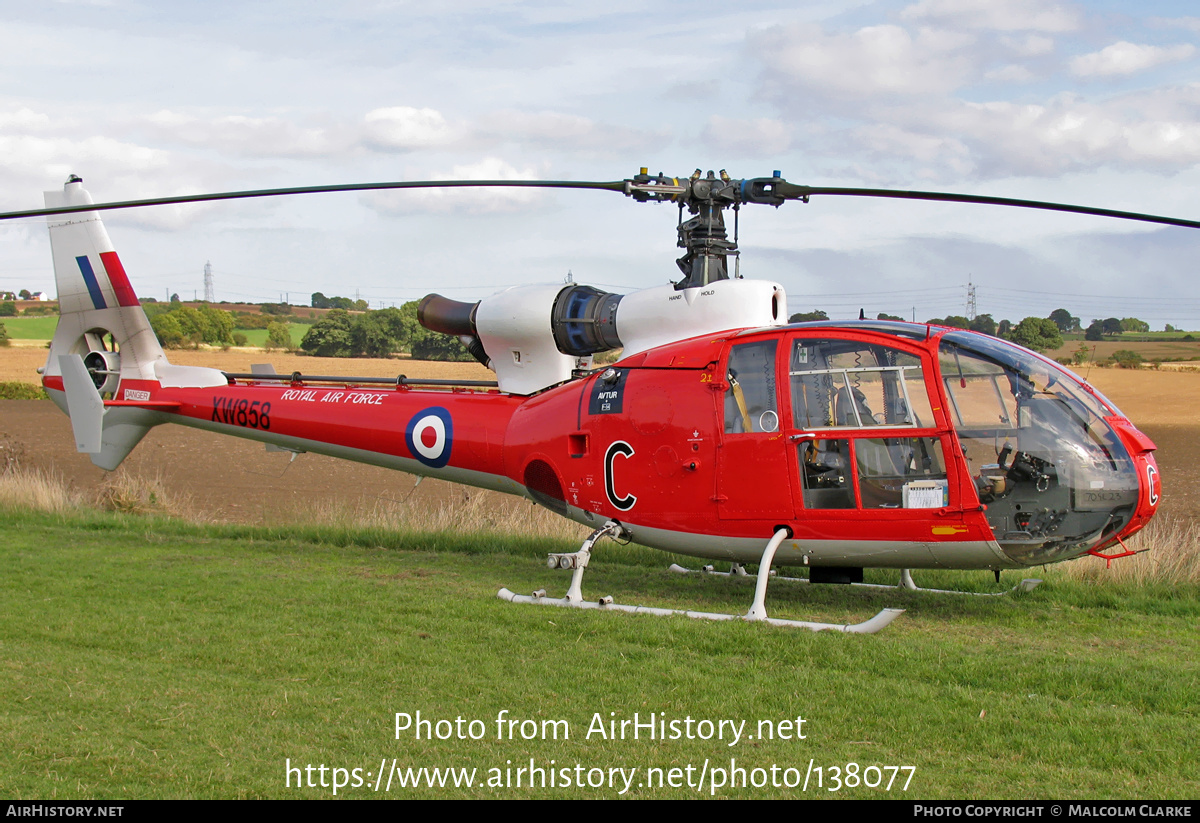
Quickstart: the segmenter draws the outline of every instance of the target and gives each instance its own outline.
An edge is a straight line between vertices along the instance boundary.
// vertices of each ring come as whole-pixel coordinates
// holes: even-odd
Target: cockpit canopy
[[[1100,543],[1131,520],[1137,507],[1139,484],[1133,460],[1109,419],[1122,416],[1114,405],[1057,364],[1007,341],[977,333],[890,322],[797,324],[768,334],[751,332],[734,339],[728,357],[724,417],[725,435],[787,431],[796,447],[804,509],[982,508],[996,540],[1011,559],[1027,565],[1073,557]],[[956,486],[947,471],[947,458],[960,447],[971,483]],[[965,499],[973,485],[977,500]]]

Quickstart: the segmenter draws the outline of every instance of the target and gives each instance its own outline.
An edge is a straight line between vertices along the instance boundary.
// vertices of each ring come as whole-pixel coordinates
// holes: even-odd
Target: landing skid
[[[753,604],[745,615],[691,611],[627,605],[615,603],[611,597],[605,597],[595,602],[583,599],[581,588],[582,575],[590,560],[592,548],[599,539],[606,537],[615,539],[621,536],[624,530],[618,522],[610,521],[590,535],[576,552],[564,554],[550,554],[548,562],[551,568],[574,569],[567,595],[560,599],[546,597],[545,590],[540,590],[532,595],[518,595],[505,588],[498,591],[498,597],[509,602],[588,609],[595,609],[664,616],[679,615],[700,619],[717,620],[744,620],[750,622],[764,622],[772,625],[801,628],[817,631],[827,630],[851,633],[873,634],[887,626],[905,610],[899,609],[884,609],[872,618],[859,624],[836,624],[788,620],[768,617],[765,605],[765,598],[770,566],[778,547],[787,536],[786,530],[777,531],[765,548],[760,563],[760,569],[767,569],[768,573],[758,577]],[[674,565],[673,570],[686,571]]]
[[[1040,584],[1043,580],[1029,578],[1021,580],[1018,584],[1009,590],[998,592],[966,592],[962,591],[925,588],[916,585],[909,569],[902,569],[899,583],[895,586],[883,584],[850,583],[850,586],[889,590],[904,589],[916,592],[981,596],[1004,596],[1018,592],[1030,592]],[[732,563],[730,572],[718,572],[711,566],[702,567],[698,572],[675,564],[668,567],[671,572],[689,574],[698,573],[729,577],[756,577],[745,570],[744,566],[738,563]],[[810,580],[806,578],[780,577],[770,570],[769,575],[780,581],[808,584]]]

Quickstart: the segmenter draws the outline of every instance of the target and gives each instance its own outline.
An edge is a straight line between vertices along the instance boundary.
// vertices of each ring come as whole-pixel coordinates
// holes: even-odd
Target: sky
[[[781,174],[792,183],[936,190],[1047,200],[1200,219],[1200,18],[1183,2],[972,0],[877,2],[498,2],[494,0],[152,3],[145,0],[0,0],[0,210],[35,209],[74,172],[98,201],[311,184],[462,178],[621,180],[645,167],[674,176],[725,168],[734,178]],[[472,302],[510,285],[576,280],[620,293],[677,280],[676,209],[605,192],[441,191],[325,195],[109,212],[103,219],[139,296],[203,296],[203,266],[211,261],[217,300],[307,303],[311,292],[366,298],[372,307],[400,304],[434,291]],[[780,207],[747,206],[740,213],[741,274],[783,284],[791,312],[821,309],[836,318],[884,312],[918,320],[965,314],[971,285],[977,312],[1015,321],[1063,307],[1082,319],[1135,316],[1152,325],[1200,330],[1199,231],[995,207],[827,197]],[[45,220],[0,223],[0,289],[54,292]]]

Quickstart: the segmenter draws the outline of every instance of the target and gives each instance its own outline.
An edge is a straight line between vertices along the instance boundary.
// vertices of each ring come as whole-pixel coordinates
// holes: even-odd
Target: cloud
[[[366,206],[382,213],[403,214],[430,212],[481,214],[524,210],[544,198],[547,192],[534,188],[497,188],[436,188],[373,192],[362,196],[359,200]],[[435,172],[425,179],[441,181],[462,180],[533,180],[541,177],[534,167],[518,168],[498,157],[487,157],[475,163],[455,166],[448,172]]]
[[[49,131],[52,125],[50,117],[44,113],[34,111],[26,107],[23,107],[14,111],[6,112],[0,112],[0,129],[9,134],[16,133],[26,134],[31,133],[43,133]]]
[[[1118,164],[1128,169],[1179,170],[1200,162],[1200,124],[1196,120],[1154,116],[1155,108],[1165,115],[1189,106],[1200,90],[1191,88],[1164,101],[1164,93],[1128,95],[1096,103],[1071,95],[1061,95],[1044,104],[1025,104],[1001,101],[982,103],[960,102],[937,112],[929,112],[910,118],[906,126],[918,135],[955,134],[969,150],[969,156],[976,171],[986,176],[1047,175]]]
[[[1001,43],[1019,56],[1030,57],[1047,55],[1053,52],[1055,47],[1055,42],[1053,38],[1044,35],[1034,34],[1028,34],[1023,37],[1011,36],[1004,36],[999,39]]]
[[[185,145],[198,146],[245,157],[314,158],[337,155],[346,156],[359,151],[387,154],[425,152],[496,152],[506,144],[591,156],[622,156],[656,149],[669,139],[669,133],[610,125],[579,115],[548,111],[500,110],[482,113],[473,121],[452,122],[437,109],[400,106],[373,109],[363,115],[332,119],[319,127],[306,127],[283,117],[248,117],[240,115],[201,116],[164,109],[138,121],[135,125],[150,128],[154,136]],[[0,113],[0,126],[4,125],[4,115]]]
[[[700,135],[703,141],[719,151],[747,157],[763,157],[781,154],[789,149],[792,143],[791,127],[777,119],[759,118],[744,120],[712,115]]]
[[[6,206],[13,208],[36,208],[41,206],[40,191],[61,185],[71,173],[82,176],[98,202],[143,198],[207,190],[207,185],[183,159],[167,151],[101,136],[78,139],[29,135],[0,135],[0,188],[9,194],[4,200]],[[105,222],[125,222],[155,229],[176,229],[192,223],[208,206],[170,206],[121,211]]]
[[[1039,0],[922,0],[903,9],[900,15],[904,20],[932,20],[942,24],[968,29],[986,29],[998,31],[1020,31],[1069,32],[1080,28],[1080,17],[1076,11],[1067,6],[1043,3]]]
[[[40,179],[65,179],[69,173],[88,173],[91,168],[99,169],[102,174],[127,173],[137,170],[158,171],[167,168],[169,156],[167,152],[101,136],[95,136],[77,140],[69,138],[26,135],[0,135],[0,169],[23,175],[35,175]]]
[[[970,149],[960,139],[933,134],[923,134],[905,129],[892,124],[872,123],[852,130],[854,140],[861,146],[874,153],[885,156],[910,158],[918,163],[936,165],[958,176],[969,174],[973,167]]]
[[[970,82],[975,72],[974,62],[967,48],[975,40],[971,35],[944,30],[922,29],[914,34],[899,26],[889,24],[862,28],[849,34],[830,34],[813,25],[777,26],[751,34],[748,39],[749,49],[764,61],[769,85],[803,89],[808,93],[828,97],[857,97],[944,94]]]
[[[278,117],[250,117],[239,115],[226,115],[208,118],[164,109],[145,117],[144,122],[159,137],[184,145],[199,146],[243,156],[258,157],[311,157],[324,155],[346,148],[346,140],[319,128],[305,128]]]
[[[989,71],[984,75],[985,79],[998,83],[1029,83],[1039,79],[1031,70],[1024,66],[1015,64],[1010,64],[1000,68]]]
[[[434,109],[398,106],[386,108],[379,108],[368,112],[363,119],[363,139],[368,146],[380,151],[400,151],[404,152],[435,148],[446,148],[461,139],[461,131],[449,124],[442,113]]]
[[[498,141],[513,142],[594,156],[620,156],[659,148],[668,138],[667,133],[611,125],[578,115],[547,111],[500,110],[482,115],[473,129],[475,141],[486,143]]]
[[[757,93],[777,104],[777,120],[711,118],[703,133],[705,141],[735,150],[795,150],[797,138],[785,143],[786,136],[803,134],[806,157],[836,162],[823,173],[854,174],[885,186],[903,179],[951,180],[1053,175],[1118,166],[1137,171],[1177,172],[1200,162],[1200,84],[1152,89],[1099,99],[1075,92],[1039,97],[1018,88],[1054,83],[1063,68],[1054,54],[1061,46],[1047,32],[1067,31],[1078,24],[1075,12],[1060,6],[1045,8],[1049,17],[1037,18],[1037,7],[1020,0],[990,5],[923,0],[903,10],[909,26],[886,24],[833,33],[814,25],[777,26],[749,33],[746,52],[763,66]],[[1075,76],[1120,75],[1195,56],[1190,44],[1153,46],[1122,42],[1070,62]],[[1002,17],[1019,14],[1033,15],[1025,31]],[[951,12],[959,8],[978,11],[981,19],[956,18]],[[959,30],[914,27],[934,23],[960,26]]]
[[[1121,40],[1099,51],[1079,56],[1069,61],[1072,74],[1081,77],[1126,75],[1145,70],[1165,63],[1182,61],[1191,58],[1195,52],[1195,47],[1190,44],[1181,44],[1170,46],[1156,46],[1136,44]]]
[[[1200,17],[1188,17],[1172,18],[1152,17],[1147,19],[1147,25],[1165,28],[1181,28],[1193,31],[1200,32]]]

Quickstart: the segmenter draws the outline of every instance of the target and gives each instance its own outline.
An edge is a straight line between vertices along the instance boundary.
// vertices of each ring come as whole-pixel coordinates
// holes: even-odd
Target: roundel
[[[444,407],[430,407],[416,413],[408,423],[405,434],[406,444],[412,456],[420,462],[433,468],[442,468],[449,462],[453,438],[453,426],[451,416]]]

